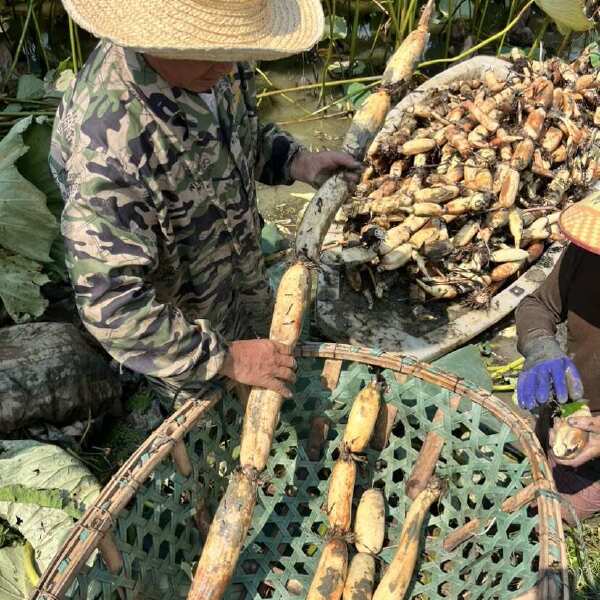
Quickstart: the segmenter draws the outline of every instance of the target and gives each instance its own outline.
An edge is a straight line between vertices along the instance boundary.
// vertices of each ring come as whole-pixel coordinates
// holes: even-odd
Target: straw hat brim
[[[589,197],[574,204],[564,210],[559,217],[559,226],[562,232],[567,239],[576,245],[594,254],[600,254],[600,193],[595,193]]]
[[[321,38],[324,27],[323,11],[319,0],[144,0],[63,0],[64,7],[77,24],[97,37],[108,39],[119,45],[138,51],[167,58],[231,62],[257,60],[271,60],[288,56],[307,50]]]

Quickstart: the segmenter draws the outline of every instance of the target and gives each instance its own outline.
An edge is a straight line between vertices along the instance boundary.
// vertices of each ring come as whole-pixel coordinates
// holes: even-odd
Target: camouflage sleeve
[[[254,256],[246,256],[240,267],[240,296],[243,307],[247,315],[250,333],[259,338],[268,338],[273,311],[274,295],[267,277],[263,255],[258,247]]]
[[[259,124],[258,131],[258,141],[256,171],[258,180],[262,183],[269,185],[290,185],[294,182],[290,172],[290,166],[293,159],[302,147],[291,135],[281,130],[274,124]]]
[[[280,129],[273,123],[263,124],[259,122],[256,157],[256,179],[262,183],[269,185],[291,185],[294,181],[291,176],[290,167],[292,160],[302,147],[290,134]],[[256,85],[254,71],[251,65],[242,62],[240,66],[246,76],[246,82],[248,86],[249,102],[253,107],[252,111],[256,114]]]
[[[193,389],[215,376],[223,363],[226,350],[224,343],[211,329],[207,321],[188,322],[176,307],[158,301],[153,287],[147,281],[147,275],[157,269],[158,259],[157,237],[154,229],[156,218],[151,195],[137,178],[123,171],[120,160],[97,155],[76,173],[69,172],[69,184],[61,228],[65,239],[68,266],[77,304],[83,323],[115,360],[127,367],[142,374],[161,379],[175,387]]]

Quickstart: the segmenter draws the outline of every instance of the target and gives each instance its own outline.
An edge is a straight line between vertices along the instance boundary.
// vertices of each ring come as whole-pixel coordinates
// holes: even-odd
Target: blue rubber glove
[[[526,359],[523,372],[519,376],[517,386],[517,395],[519,406],[524,409],[531,410],[546,403],[551,399],[553,393],[559,403],[564,403],[570,400],[580,400],[583,396],[583,386],[580,375],[573,361],[564,354],[554,336],[534,338],[521,350]]]

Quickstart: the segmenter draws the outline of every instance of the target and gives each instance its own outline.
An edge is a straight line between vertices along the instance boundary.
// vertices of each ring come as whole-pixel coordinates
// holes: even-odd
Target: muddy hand
[[[600,458],[600,416],[595,417],[572,417],[567,420],[568,425],[589,432],[590,435],[589,440],[585,447],[576,457],[570,460],[560,459],[554,456],[554,461],[558,464],[575,468],[579,467],[592,460]],[[554,440],[554,428],[550,433],[550,443],[553,444]]]
[[[296,180],[304,182],[316,188],[320,187],[327,179],[338,172],[342,172],[345,180],[352,185],[356,185],[359,181],[362,165],[350,155],[344,152],[334,151],[312,152],[306,151],[302,151],[297,154],[292,163],[291,168],[291,175]]]
[[[291,349],[284,344],[266,339],[259,339],[255,340],[243,340],[231,342],[220,373],[230,379],[239,383],[271,390],[286,398],[290,398],[292,394],[286,384],[293,384],[296,380],[296,360],[291,354]]]

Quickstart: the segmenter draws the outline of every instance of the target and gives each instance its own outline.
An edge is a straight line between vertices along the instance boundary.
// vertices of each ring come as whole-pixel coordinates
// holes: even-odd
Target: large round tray
[[[431,302],[415,313],[407,300],[408,290],[397,286],[370,307],[366,299],[352,290],[339,266],[327,260],[327,253],[323,253],[318,283],[316,313],[317,324],[324,337],[334,341],[409,353],[423,360],[433,360],[463,345],[510,314],[525,296],[534,292],[544,280],[557,262],[562,248],[562,244],[553,244],[546,251],[542,258],[518,279],[494,297],[488,310],[470,309],[459,302]],[[402,99],[388,114],[384,125],[375,142],[392,133],[403,115],[416,103],[423,102],[432,91],[455,81],[480,77],[485,70],[493,70],[498,79],[505,79],[510,71],[510,63],[490,56],[478,56],[448,69],[433,77]],[[343,240],[343,221],[333,221],[324,241],[325,247]]]
[[[299,375],[294,399],[284,405],[250,533],[226,598],[294,598],[293,591],[305,595],[326,537],[326,515],[320,510],[328,487],[328,479],[351,403],[359,389],[380,369],[386,382],[384,415],[395,415],[388,442],[381,442],[381,431],[360,465],[354,499],[356,505],[364,488],[379,487],[386,497],[386,543],[378,562],[380,569],[391,559],[409,502],[403,489],[427,433],[434,430],[445,440],[436,473],[448,481],[449,490],[429,516],[422,537],[423,550],[408,598],[465,598],[541,598],[548,600],[568,599],[566,556],[560,508],[548,464],[530,425],[513,408],[476,386],[407,356],[342,345],[309,343],[299,347]],[[238,460],[242,407],[226,390],[217,390],[202,400],[191,400],[159,427],[117,473],[79,523],[42,578],[32,600],[184,599],[189,589],[192,567],[203,545],[197,524],[207,508],[214,509]],[[333,423],[321,460],[310,461],[306,450],[311,418],[315,414],[326,414]],[[444,551],[444,539],[466,528],[471,532],[453,551]],[[507,498],[523,498],[508,512],[502,507]],[[436,409],[444,416],[432,423]],[[449,407],[460,396],[457,410]],[[191,464],[191,473],[185,476],[186,466]]]

